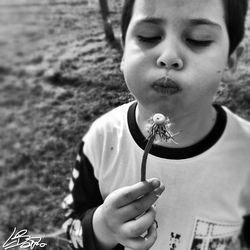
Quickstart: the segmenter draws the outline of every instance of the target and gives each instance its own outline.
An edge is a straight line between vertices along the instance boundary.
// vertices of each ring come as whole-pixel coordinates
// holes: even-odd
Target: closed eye
[[[201,40],[191,39],[189,38],[185,40],[189,43],[187,44],[190,44],[191,46],[202,47],[206,47],[210,45],[212,45],[210,44],[214,41],[210,40]]]
[[[137,37],[140,42],[147,43],[155,43],[160,41],[161,39],[161,37],[159,36],[149,36],[151,37],[143,36],[139,36],[141,35],[137,36]]]

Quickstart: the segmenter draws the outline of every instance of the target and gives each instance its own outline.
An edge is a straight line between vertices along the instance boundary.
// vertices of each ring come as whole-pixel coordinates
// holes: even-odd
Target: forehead
[[[220,24],[225,24],[225,20],[224,16],[225,16],[222,0],[136,0],[134,6],[133,13],[131,21],[135,21],[146,18],[151,17],[149,18],[153,17],[164,20],[162,21],[174,20],[174,21],[190,19],[207,19],[216,22]]]

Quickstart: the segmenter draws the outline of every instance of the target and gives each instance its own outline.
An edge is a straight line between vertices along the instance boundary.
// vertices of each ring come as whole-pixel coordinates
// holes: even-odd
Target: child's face
[[[222,1],[213,0],[136,0],[134,5],[133,14],[127,31],[124,50],[123,60],[121,65],[127,85],[132,93],[143,107],[151,112],[177,112],[181,114],[192,111],[197,108],[206,110],[211,104],[224,70],[227,66],[228,60],[229,40],[224,17],[224,11]],[[164,77],[168,77],[171,81],[163,81]]]

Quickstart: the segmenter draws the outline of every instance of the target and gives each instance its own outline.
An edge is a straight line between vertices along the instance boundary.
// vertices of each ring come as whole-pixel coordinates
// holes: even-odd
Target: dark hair
[[[229,38],[230,46],[229,50],[229,54],[231,54],[239,44],[243,38],[244,37],[245,25],[245,20],[248,8],[248,0],[223,0],[224,7],[226,16],[226,22]]]
[[[235,49],[241,41],[243,39],[245,27],[245,18],[247,13],[248,7],[248,0],[222,0],[224,5],[227,30],[228,31],[230,46],[229,50],[229,54],[231,54]],[[132,16],[133,8],[135,0],[125,0],[122,13],[121,22],[122,43],[125,44],[125,39],[127,31],[128,26],[130,22]]]

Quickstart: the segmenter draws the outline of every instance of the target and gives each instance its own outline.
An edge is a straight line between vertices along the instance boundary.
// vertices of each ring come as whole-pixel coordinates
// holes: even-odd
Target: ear
[[[239,60],[241,57],[243,53],[244,49],[244,45],[242,44],[240,44],[233,52],[228,58],[227,67],[224,72],[222,79],[222,80],[226,82],[232,80],[233,78],[234,73],[236,72]]]
[[[241,57],[243,53],[244,49],[245,46],[242,44],[240,44],[229,57],[228,60],[228,67],[231,72],[232,70],[232,73],[235,73],[236,70],[238,65],[239,60]]]

